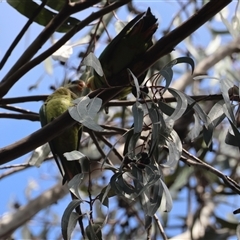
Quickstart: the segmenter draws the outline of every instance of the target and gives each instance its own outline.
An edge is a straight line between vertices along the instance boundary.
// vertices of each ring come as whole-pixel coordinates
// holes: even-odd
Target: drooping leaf
[[[88,239],[97,240],[102,240],[101,225],[97,223],[91,223],[89,220],[89,224],[86,228],[86,231],[85,229]]]
[[[75,227],[76,226],[77,220],[79,217],[79,215],[75,213],[73,213],[73,210],[83,201],[79,199],[78,200],[74,199],[76,200],[71,201],[68,205],[64,212],[62,217],[61,222],[62,235],[64,240],[69,240],[73,231]]]
[[[214,105],[211,109],[209,113],[208,112],[208,116],[210,120],[210,122],[212,122],[214,126],[214,127],[218,126],[219,123],[223,121],[222,120],[226,117],[224,112],[223,110],[224,100],[221,100],[214,104]]]
[[[177,107],[176,105],[175,110],[171,116],[165,120],[168,121],[170,119],[174,121],[178,119],[183,115],[187,108],[188,104],[188,103],[187,99],[183,93],[177,90],[170,88],[168,88],[168,91],[176,98],[177,102]]]
[[[159,74],[165,79],[166,83],[165,87],[164,92],[167,90],[170,85],[172,81],[173,76],[173,72],[171,68],[168,66],[163,67],[160,71]]]
[[[160,180],[162,184],[162,186],[164,190],[164,194],[165,198],[164,201],[162,198],[162,201],[164,205],[165,212],[170,212],[172,208],[173,204],[171,195],[167,187],[163,181],[162,180],[161,178]]]
[[[174,113],[175,109],[167,104],[167,103],[160,101],[159,100],[158,104],[161,111],[168,116],[170,116]]]
[[[68,182],[68,187],[71,192],[79,199],[81,199],[80,195],[79,194],[79,187],[81,183],[82,183],[84,178],[84,174],[82,173],[80,173],[76,175]]]
[[[70,116],[75,120],[81,123],[85,126],[95,131],[100,131],[104,130],[95,122],[95,117],[97,116],[98,112],[101,107],[102,103],[102,100],[98,98],[90,99],[89,97],[85,96],[86,97],[79,98],[74,101],[73,102],[78,105],[76,105],[68,109]]]
[[[189,130],[188,137],[192,140],[193,140],[197,138],[201,132],[202,130],[202,126],[199,118],[198,115],[194,114],[193,117],[194,115],[194,124],[190,131]]]
[[[167,138],[166,145],[167,143],[169,153],[167,159],[167,160],[164,164],[160,164],[163,166],[173,168],[176,166],[182,154],[182,144],[180,139],[175,130],[172,130],[172,131],[169,138]]]
[[[228,131],[228,132],[225,139],[225,143],[240,148],[240,133],[236,126],[232,123],[231,119],[228,118],[229,122],[230,122],[231,128],[232,129]],[[231,133],[231,130],[233,131],[234,135]]]
[[[117,195],[122,196],[130,200],[134,200],[133,201],[136,199],[136,195],[134,189],[127,185],[124,181],[122,177],[122,173],[117,173],[113,175],[110,180],[111,187],[115,192]]]
[[[187,95],[185,94],[186,97],[190,106],[195,110],[196,115],[198,115],[198,117],[202,120],[204,125],[208,128],[209,125],[212,124],[209,119],[207,115],[197,102],[193,99]]]
[[[143,123],[143,119],[144,113],[142,107],[142,105],[138,102],[137,102],[133,105],[132,109],[134,121],[134,133],[140,133],[142,131]]]
[[[32,166],[40,167],[41,164],[46,158],[49,154],[50,152],[50,148],[48,143],[45,144],[35,149],[30,158],[28,164]]]
[[[85,65],[91,67],[95,70],[98,75],[102,77],[104,75],[102,67],[100,62],[96,56],[91,52],[87,55],[88,56],[84,58],[83,63]]]
[[[233,112],[231,104],[229,97],[228,90],[232,87],[234,86],[233,82],[228,79],[221,79],[220,83],[222,95],[225,102],[225,103],[227,110],[228,114],[225,115],[229,116],[232,122],[235,123],[234,113]]]
[[[136,133],[132,135],[129,142],[128,147],[128,156],[133,159],[134,158],[136,154],[135,153],[136,146],[139,139],[141,135],[141,133]]]
[[[124,156],[126,156],[128,154],[129,144],[132,137],[134,133],[134,129],[132,127],[127,133],[125,136],[126,138],[124,146],[123,155]]]
[[[138,100],[140,97],[140,89],[139,82],[135,75],[132,73],[130,69],[127,69],[128,71],[131,75],[134,81],[134,85],[136,89],[137,97]]]

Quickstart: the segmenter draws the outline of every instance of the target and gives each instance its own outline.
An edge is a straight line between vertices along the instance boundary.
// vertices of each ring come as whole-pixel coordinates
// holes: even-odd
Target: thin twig
[[[21,113],[25,113],[29,114],[38,115],[38,113],[33,112],[29,110],[21,108],[17,106],[5,105],[1,105],[0,103],[0,108],[1,108],[17,112]]]
[[[37,114],[30,114],[26,113],[22,114],[6,113],[0,113],[0,118],[6,118],[13,119],[24,120],[35,121],[39,121],[39,115]]]
[[[70,30],[60,39],[53,45],[37,57],[30,61],[28,61],[30,55],[30,59],[34,54],[31,53],[27,56],[24,53],[22,56],[12,68],[9,72],[4,78],[0,84],[0,97],[3,97],[17,81],[19,79],[30,70],[51,55],[56,51],[63,45],[73,36],[93,21],[119,7],[121,7],[131,0],[121,0],[123,1],[115,2],[105,8],[93,13],[88,17],[83,20],[76,25]],[[40,47],[37,41],[36,41],[25,51],[28,52],[34,48],[36,51]],[[61,12],[55,17],[59,17],[55,21],[55,22],[60,19],[62,15],[67,16]],[[47,34],[40,38],[45,42],[48,38]],[[39,47],[33,46],[34,43]],[[23,65],[20,63],[24,62],[26,63]],[[56,30],[51,28],[48,32],[51,30]],[[26,61],[25,61],[25,57],[28,57]]]
[[[182,156],[180,160],[187,164],[192,166],[199,167],[203,168],[211,172],[223,180],[224,183],[235,192],[238,194],[240,194],[240,185],[228,176],[225,175],[220,171],[208,164],[203,161],[190,153],[184,149],[183,148],[183,152],[188,158],[184,156]]]
[[[162,234],[163,240],[167,240],[168,239],[160,222],[156,214],[154,214],[154,218],[156,222],[159,229],[161,236]]]
[[[39,14],[44,7],[47,1],[48,0],[42,0],[42,2],[39,6],[33,13],[31,18],[29,18],[27,22],[17,36],[14,40],[5,54],[2,59],[0,63],[0,70],[1,70],[11,54],[14,49],[28,29],[33,22],[34,20]]]

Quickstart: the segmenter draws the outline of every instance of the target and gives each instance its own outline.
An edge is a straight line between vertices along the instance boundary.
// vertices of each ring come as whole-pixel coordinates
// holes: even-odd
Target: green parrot
[[[143,54],[153,45],[152,41],[152,37],[154,33],[157,29],[156,19],[154,15],[153,16],[149,7],[147,12],[138,15],[124,27],[120,33],[116,36],[104,50],[101,54],[99,58],[104,74],[104,77],[99,76],[94,70],[94,74],[87,81],[87,86],[92,90],[103,88],[107,88],[117,86],[126,85],[130,85],[129,81],[124,80],[125,85],[124,83],[114,81],[114,77],[119,75],[121,71],[126,69]],[[131,92],[132,87],[126,87],[123,91],[118,98],[122,98]],[[146,76],[147,72],[138,78],[140,86]]]
[[[68,182],[76,175],[82,172],[81,166],[78,161],[67,161],[63,154],[66,152],[70,152],[74,150],[78,150],[79,148],[80,141],[82,129],[82,125],[78,123],[67,129],[60,135],[55,138],[49,142],[50,147],[57,164],[61,173],[63,177],[63,183]],[[85,87],[85,83],[83,81],[77,80],[57,89],[54,93],[50,95],[40,109],[40,120],[42,127],[49,123],[62,114],[67,111],[69,107],[73,106],[72,101],[77,98],[82,96],[82,91]],[[82,220],[82,214],[80,206],[76,206],[76,212],[80,215],[78,220],[84,238],[84,228]],[[72,199],[76,199],[76,196],[71,192]]]
[[[81,164],[77,161],[67,161],[63,154],[66,152],[70,152],[79,149],[79,144],[81,136],[82,128],[81,124],[77,123],[69,128],[60,135],[55,138],[49,142],[50,147],[59,169],[63,176],[63,184],[66,180],[68,182],[77,174],[81,173]],[[73,105],[72,101],[77,98],[81,96],[82,89],[84,88],[84,82],[79,80],[78,80],[59,88],[52,94],[47,98],[45,102],[40,109],[40,120],[42,127],[49,123],[62,114],[66,111]]]

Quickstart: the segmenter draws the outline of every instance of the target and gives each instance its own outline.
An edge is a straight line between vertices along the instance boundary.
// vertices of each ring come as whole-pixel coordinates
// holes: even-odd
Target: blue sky
[[[35,179],[39,184],[38,189],[32,192],[32,198],[38,195],[43,191],[49,188],[55,183],[55,177],[58,170],[51,164],[45,163],[39,168],[32,168],[5,178],[0,181],[0,188],[4,194],[1,194],[0,209],[0,216],[10,209],[9,203],[16,199],[21,204],[25,204],[27,201],[25,194],[25,190],[26,186],[31,179]],[[61,82],[63,71],[60,67],[55,68],[52,76],[45,73],[44,65],[40,64],[33,69],[19,80],[5,97],[12,97],[30,95],[48,94],[52,92],[49,89],[49,85]],[[26,18],[17,12],[5,2],[0,2],[0,17],[1,23],[0,28],[1,36],[0,47],[0,58],[2,58],[5,52],[22,27],[26,22]],[[40,128],[39,122],[34,122],[22,120],[0,119],[0,148],[8,145],[32,133]],[[152,11],[159,19],[159,31],[155,34],[160,38],[160,31],[168,26],[169,22],[178,9],[178,6],[175,1],[169,1],[167,4],[166,1],[136,1],[139,9],[146,10],[148,6],[152,6]],[[38,34],[42,29],[42,27],[34,23],[23,38],[14,51],[5,66],[0,72],[0,80],[3,77],[15,61]],[[193,38],[197,45],[207,44],[211,37],[206,35],[206,31],[203,26]],[[38,112],[42,102],[32,102],[34,103],[18,104],[17,106],[28,109],[34,112]],[[69,195],[67,198],[59,202],[54,208],[61,215],[70,198]],[[30,154],[26,155],[9,163],[9,165],[19,164],[27,161]],[[38,88],[29,92],[28,87],[36,82],[40,77],[44,77]],[[174,203],[173,212],[177,213],[184,208],[184,202]],[[124,8],[118,13],[119,18],[126,20],[126,12]],[[110,27],[111,36],[115,36],[113,23]],[[221,208],[223,212],[230,212],[234,209]],[[78,33],[73,40],[79,39],[82,33]],[[76,14],[74,15],[80,19],[84,16]],[[62,34],[56,34],[54,37],[59,38]],[[230,199],[230,202],[234,203],[235,199]],[[78,51],[78,48],[75,48],[75,55]],[[7,112],[2,108],[0,112]],[[40,52],[50,44],[48,43]],[[96,53],[98,56],[101,48]],[[56,66],[56,62],[51,62]],[[231,4],[232,8],[236,5]],[[0,171],[0,174],[6,170]]]

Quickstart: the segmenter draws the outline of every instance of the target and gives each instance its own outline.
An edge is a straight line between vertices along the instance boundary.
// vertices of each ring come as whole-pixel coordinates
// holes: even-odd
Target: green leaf
[[[165,200],[162,200],[164,205],[165,212],[170,212],[172,208],[173,204],[171,195],[167,187],[163,181],[161,180],[163,179],[160,179],[162,186],[164,190],[164,193],[165,199],[163,198]]]
[[[167,103],[160,101],[158,102],[159,108],[162,112],[168,116],[170,116],[174,113],[175,109],[167,104]]]
[[[134,121],[134,133],[141,133],[143,125],[143,119],[144,113],[142,108],[142,104],[141,104],[138,102],[137,102],[133,105],[132,109]]]
[[[12,6],[14,8],[20,13],[26,17],[29,18],[33,17],[33,12],[37,10],[40,6],[35,2],[31,0],[18,1],[14,0],[7,0],[8,4]],[[43,8],[39,14],[35,17],[34,22],[35,22],[43,26],[47,26],[47,24],[58,14],[46,8]],[[77,18],[70,17],[55,31],[63,33],[68,31],[73,27],[80,22]],[[60,8],[61,2],[59,5],[57,4],[59,1],[52,0],[52,1],[51,5],[56,7],[54,8]]]
[[[85,231],[86,231],[87,236],[89,240],[102,240],[101,225],[97,223],[92,223],[90,221],[88,226],[87,226]]]
[[[172,81],[173,76],[173,72],[171,68],[168,66],[166,66],[162,68],[159,73],[166,81],[165,89],[164,92],[167,90],[170,85]]]
[[[45,144],[35,149],[32,154],[29,160],[28,164],[32,166],[39,167],[40,167],[41,164],[46,158],[49,154],[50,152],[50,148],[48,143]]]
[[[229,131],[228,132],[225,139],[225,143],[230,145],[235,146],[240,148],[240,135],[239,131],[236,126],[232,123],[232,121],[228,118],[229,121],[231,125],[232,131],[233,131],[234,135],[230,132],[231,130]]]
[[[65,158],[69,161],[74,161],[82,159],[86,157],[87,156],[82,153],[76,150],[73,151],[64,153]]]
[[[84,58],[83,63],[85,65],[91,67],[95,70],[98,75],[102,77],[104,75],[102,67],[100,62],[96,56],[91,52],[87,55],[88,56]]]
[[[182,144],[180,139],[176,131],[172,130],[169,138],[167,138],[166,144],[167,144],[169,152],[169,154],[167,158],[167,160],[164,164],[160,164],[163,166],[173,168],[176,166],[182,154]]]
[[[208,112],[208,116],[211,122],[213,123],[214,127],[218,126],[219,123],[223,121],[222,120],[226,117],[223,109],[224,101],[225,100],[221,100],[214,104],[214,105],[211,109],[209,113]]]
[[[235,85],[234,84],[234,83],[228,79],[221,79],[220,82],[220,84],[222,95],[224,99],[225,105],[226,103],[227,112],[228,112],[227,116],[229,116],[232,122],[235,123],[234,113],[233,112],[231,104],[229,97],[228,90]]]
[[[199,118],[198,115],[194,114],[193,113],[194,119],[194,124],[190,131],[189,130],[188,137],[192,140],[193,140],[197,138],[201,132],[202,130],[202,126]]]
[[[141,131],[140,133],[135,133],[131,136],[128,146],[128,153],[127,153],[129,157],[133,159],[134,158],[136,154],[135,153],[136,145],[141,135]]]
[[[81,123],[88,128],[93,130],[96,131],[100,131],[104,130],[95,122],[95,117],[97,117],[98,112],[101,107],[102,103],[102,101],[100,98],[96,98],[90,99],[89,97],[85,96],[86,97],[79,98],[73,101],[73,103],[78,104],[74,106],[69,108],[68,110],[70,115],[74,120],[79,122]]]
[[[186,96],[181,92],[175,89],[169,88],[168,91],[176,98],[177,102],[177,107],[176,105],[175,110],[170,117],[166,119],[166,122],[170,119],[174,121],[178,119],[183,115],[187,108],[188,104],[188,102]]]
[[[82,173],[80,173],[76,175],[68,182],[68,187],[71,192],[79,199],[81,199],[80,195],[79,194],[79,187],[81,183],[82,183],[84,178],[84,174]]]
[[[131,75],[134,81],[135,89],[136,87],[137,99],[141,98],[140,97],[140,89],[139,82],[135,75],[132,73],[130,69],[127,69],[128,71]]]
[[[69,240],[73,231],[74,227],[75,228],[77,221],[77,220],[79,217],[79,215],[75,213],[73,213],[73,210],[83,201],[79,199],[80,200],[75,200],[71,201],[65,210],[62,217],[61,223],[62,235],[64,240]]]

